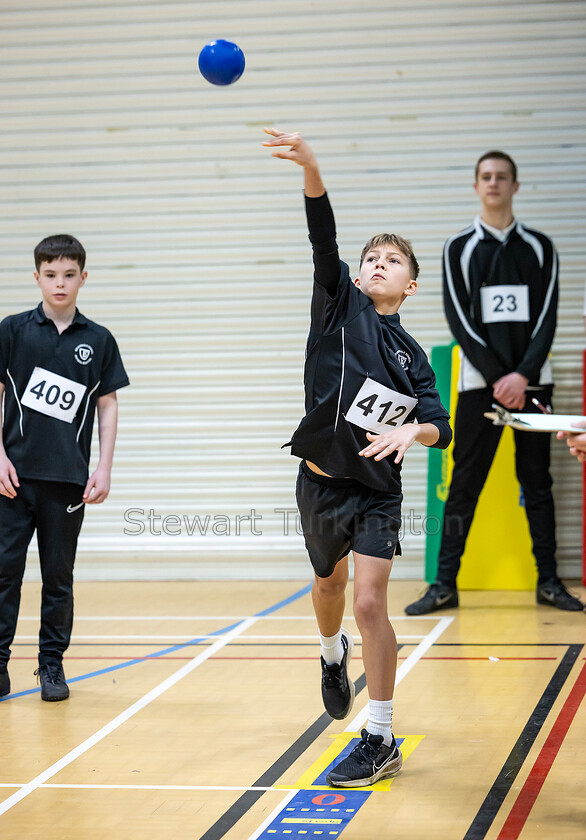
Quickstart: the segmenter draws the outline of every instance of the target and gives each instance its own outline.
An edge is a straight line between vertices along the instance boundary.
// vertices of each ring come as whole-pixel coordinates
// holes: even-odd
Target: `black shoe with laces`
[[[323,702],[326,710],[332,718],[340,720],[345,718],[349,713],[355,700],[355,686],[348,676],[347,670],[353,651],[353,638],[347,631],[342,630],[342,645],[344,649],[344,655],[340,664],[327,665],[321,656],[322,678],[321,685]]]
[[[400,751],[396,744],[394,737],[390,747],[383,744],[383,735],[372,735],[364,728],[361,733],[361,740],[354,748],[349,755],[330,771],[327,777],[327,784],[338,787],[359,787],[371,785],[380,779],[396,774],[401,768],[403,759]]]
[[[536,597],[537,603],[551,606],[566,611],[581,611],[585,608],[580,600],[569,593],[563,584],[559,579],[553,578],[537,585]]]
[[[66,682],[62,664],[61,662],[47,662],[40,666],[34,673],[37,677],[41,685],[41,699],[47,701],[59,701],[67,699],[70,693]]]
[[[0,671],[0,697],[4,696],[9,694],[11,689],[10,680],[7,670],[2,670],[4,671]]]
[[[441,609],[458,607],[459,603],[458,593],[457,589],[441,583],[435,583],[430,586],[425,594],[422,598],[406,607],[404,612],[408,615],[420,615],[430,613]]]

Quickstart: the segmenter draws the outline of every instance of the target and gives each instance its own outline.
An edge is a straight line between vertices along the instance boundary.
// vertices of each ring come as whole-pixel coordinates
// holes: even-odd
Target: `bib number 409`
[[[70,409],[75,400],[75,393],[69,389],[62,392],[59,386],[55,384],[48,386],[46,380],[42,380],[30,389],[30,393],[35,394],[37,399],[43,399],[50,407],[58,403],[58,407],[63,410]]]
[[[87,389],[85,385],[79,383],[40,367],[35,367],[27,385],[20,404],[41,413],[69,423],[73,421],[78,408]]]
[[[360,390],[345,415],[347,421],[371,432],[378,433],[383,433],[401,425],[417,404],[417,399],[397,392],[367,377]]]

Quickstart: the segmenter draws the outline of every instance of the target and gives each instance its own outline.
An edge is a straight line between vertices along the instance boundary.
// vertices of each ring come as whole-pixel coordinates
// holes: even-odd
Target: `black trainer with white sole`
[[[404,612],[408,615],[420,615],[430,613],[442,609],[458,607],[459,603],[458,593],[457,589],[441,583],[435,583],[430,586],[425,594],[422,598],[406,607]]]
[[[563,584],[559,579],[551,579],[537,585],[536,598],[538,604],[547,605],[566,611],[584,611],[584,605],[580,600],[569,593]]]
[[[399,772],[402,766],[403,758],[394,738],[390,747],[383,744],[383,735],[372,735],[364,728],[361,733],[361,740],[354,748],[347,757],[331,770],[327,777],[327,783],[336,787],[361,787],[370,785],[381,779],[394,775]]]
[[[321,682],[322,698],[326,710],[332,718],[340,720],[346,718],[353,705],[355,697],[355,687],[353,682],[349,679],[347,671],[352,655],[354,645],[352,635],[342,628],[342,644],[344,652],[341,664],[328,665],[321,656],[322,678]]]

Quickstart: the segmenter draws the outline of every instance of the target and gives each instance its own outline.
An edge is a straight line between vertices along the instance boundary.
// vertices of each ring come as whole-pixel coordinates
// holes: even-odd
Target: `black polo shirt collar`
[[[50,323],[55,323],[47,317],[43,309],[42,302],[41,302],[36,309],[32,311],[33,317],[39,324]],[[70,326],[74,324],[87,325],[88,322],[86,318],[76,307],[74,317]]]

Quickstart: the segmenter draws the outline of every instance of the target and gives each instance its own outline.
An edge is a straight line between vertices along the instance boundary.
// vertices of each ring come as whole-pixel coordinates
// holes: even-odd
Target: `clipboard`
[[[561,431],[579,434],[586,432],[586,416],[536,413],[519,413],[511,412],[499,405],[493,404],[494,411],[484,413],[485,417],[492,421],[493,425],[502,426],[510,426],[515,429],[523,431],[542,432],[547,432],[551,433]]]

